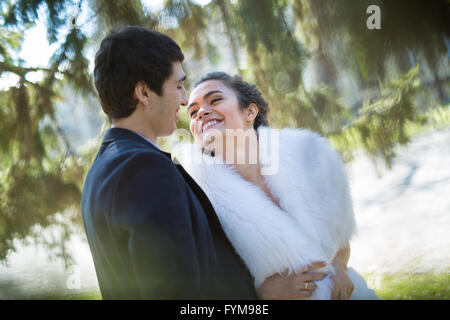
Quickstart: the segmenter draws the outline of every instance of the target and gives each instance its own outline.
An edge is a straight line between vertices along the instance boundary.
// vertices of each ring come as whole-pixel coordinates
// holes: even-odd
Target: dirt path
[[[382,177],[378,179],[372,164],[363,156],[359,156],[349,169],[355,211],[359,232],[352,242],[352,252],[349,264],[362,273],[370,273],[445,271],[450,272],[450,129],[436,131],[416,138],[405,148],[399,149],[392,170],[382,172]]]

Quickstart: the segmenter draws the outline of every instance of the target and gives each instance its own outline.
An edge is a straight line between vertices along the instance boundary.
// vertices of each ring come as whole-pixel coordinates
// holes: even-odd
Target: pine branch
[[[233,55],[233,59],[235,60],[235,63],[239,73],[241,73],[241,68],[240,68],[238,51],[235,38],[233,35],[231,30],[232,28],[230,21],[230,16],[226,6],[226,4],[224,0],[216,0],[216,2],[222,15],[224,24],[226,29],[226,33],[229,39]]]
[[[22,78],[24,78],[27,73],[41,71],[51,73],[59,73],[65,75],[69,77],[74,77],[71,73],[63,70],[60,70],[56,67],[49,69],[50,68],[38,67],[21,67],[7,63],[3,62],[0,62],[0,74],[4,72],[10,72],[15,74]],[[32,82],[28,81],[26,82],[30,83]]]

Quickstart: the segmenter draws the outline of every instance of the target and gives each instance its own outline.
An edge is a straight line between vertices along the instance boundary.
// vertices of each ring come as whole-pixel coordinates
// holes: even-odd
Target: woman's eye
[[[211,102],[211,105],[218,101],[222,100],[222,98],[215,98],[217,99],[213,99]]]
[[[197,111],[194,111],[190,113],[190,114],[191,119],[194,115],[194,113],[195,115]]]

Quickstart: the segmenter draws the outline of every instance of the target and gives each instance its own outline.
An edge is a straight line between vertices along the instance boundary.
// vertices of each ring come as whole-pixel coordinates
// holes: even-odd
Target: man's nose
[[[187,106],[188,102],[187,95],[185,90],[183,90],[183,92],[181,102],[180,104],[183,106]]]

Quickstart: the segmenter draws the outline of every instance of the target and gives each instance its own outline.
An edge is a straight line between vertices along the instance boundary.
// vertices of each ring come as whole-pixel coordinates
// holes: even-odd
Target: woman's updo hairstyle
[[[253,103],[257,105],[258,109],[258,113],[254,121],[253,126],[255,130],[261,125],[268,126],[267,116],[269,111],[269,106],[267,102],[263,97],[261,93],[256,86],[245,81],[239,75],[231,76],[224,72],[212,72],[207,74],[195,83],[194,88],[206,81],[213,80],[221,81],[225,85],[236,93],[239,103],[239,107],[243,110],[247,109],[250,104]]]

